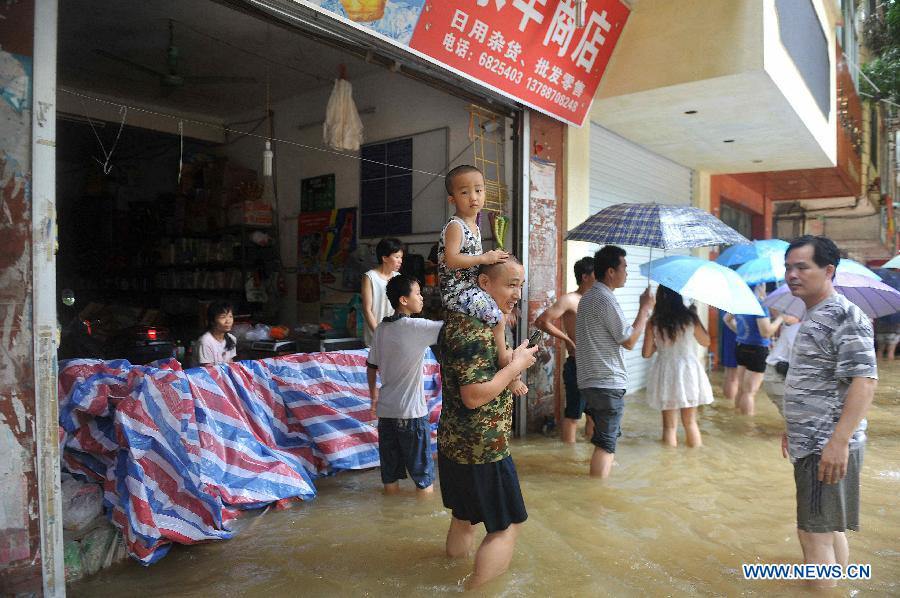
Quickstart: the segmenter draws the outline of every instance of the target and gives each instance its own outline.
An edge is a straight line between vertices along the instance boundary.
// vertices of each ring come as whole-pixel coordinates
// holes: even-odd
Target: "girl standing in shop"
[[[230,363],[236,357],[236,338],[230,333],[234,322],[232,303],[224,301],[214,301],[209,306],[207,312],[207,331],[197,341],[198,364],[203,365]]]

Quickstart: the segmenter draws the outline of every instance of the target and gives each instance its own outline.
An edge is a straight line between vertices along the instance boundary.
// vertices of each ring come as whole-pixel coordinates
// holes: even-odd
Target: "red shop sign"
[[[426,0],[410,43],[410,47],[549,115],[580,126],[586,117],[595,92],[630,11],[618,0],[588,0],[583,28],[575,28],[575,0],[468,0],[452,2],[444,0]]]
[[[339,0],[293,0],[311,9],[323,13],[447,68],[546,114],[577,126],[584,122],[596,90],[629,14],[629,9],[619,0],[585,0],[584,27],[576,28],[576,0]]]

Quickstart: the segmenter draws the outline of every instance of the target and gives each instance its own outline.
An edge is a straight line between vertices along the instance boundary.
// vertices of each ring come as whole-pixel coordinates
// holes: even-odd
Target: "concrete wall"
[[[600,99],[729,75],[764,68],[761,47],[763,40],[763,2],[759,0],[641,0],[635,7],[617,44],[628,52],[614,52],[596,96]]]
[[[830,67],[830,106],[827,117],[823,116],[816,103],[815,99],[803,79],[798,68],[782,43],[780,38],[778,18],[774,0],[748,0],[752,3],[764,5],[764,39],[763,43],[765,71],[782,93],[826,155],[835,163],[837,159],[837,146],[836,125],[837,121],[836,100],[836,82],[837,72],[833,61]],[[836,45],[835,16],[830,9],[829,0],[814,0],[813,4],[821,26],[826,38],[829,58],[836,56]]]
[[[881,229],[881,214],[877,213],[871,216],[860,218],[824,218],[823,229],[823,234],[834,240],[840,246],[840,241],[851,240],[862,240],[875,241],[880,239]]]
[[[562,246],[564,213],[560,208],[564,205],[565,137],[567,126],[549,117],[532,112],[530,116],[530,134],[532,148],[540,159],[556,164],[554,197],[541,197],[532,190],[529,199],[529,215],[527,224],[530,228],[528,265],[527,330],[534,330],[533,321],[559,298],[563,284],[562,280],[568,273],[562,270]],[[550,337],[545,337],[540,344],[536,366],[529,369],[525,379],[529,388],[527,413],[529,430],[540,430],[545,417],[553,417],[559,423],[565,402],[561,390],[561,377],[564,349],[563,344]]]
[[[33,350],[31,242],[32,203],[31,192],[31,96],[34,19],[34,1],[0,4],[0,86],[3,92],[0,107],[0,190],[3,208],[0,212],[0,381],[0,594],[6,595],[17,592],[39,592],[41,588],[39,505],[37,474],[37,450],[35,439],[36,416]]]

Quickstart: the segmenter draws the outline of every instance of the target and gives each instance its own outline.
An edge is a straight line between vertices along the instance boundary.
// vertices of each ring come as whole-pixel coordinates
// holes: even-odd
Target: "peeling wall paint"
[[[562,217],[564,201],[562,179],[564,168],[564,125],[550,118],[531,112],[531,127],[532,149],[540,160],[555,165],[552,184],[538,193],[533,180],[530,195],[528,221],[532,233],[529,237],[528,306],[528,330],[533,329],[534,319],[555,302],[562,289],[560,265],[562,261]],[[560,398],[561,357],[558,340],[545,336],[536,355],[538,364],[527,371],[526,382],[529,388],[528,401],[528,428],[533,431],[540,430],[545,418],[552,417],[558,421],[560,410]]]
[[[41,565],[38,487],[36,469],[34,372],[32,313],[31,219],[32,59],[34,20],[34,0],[0,1],[0,122],[0,594],[41,592]]]

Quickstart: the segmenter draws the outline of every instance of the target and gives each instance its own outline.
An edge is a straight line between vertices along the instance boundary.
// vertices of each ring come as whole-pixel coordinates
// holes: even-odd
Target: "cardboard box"
[[[271,226],[273,222],[272,208],[264,202],[244,201],[230,204],[228,211],[228,221],[229,225]]]

